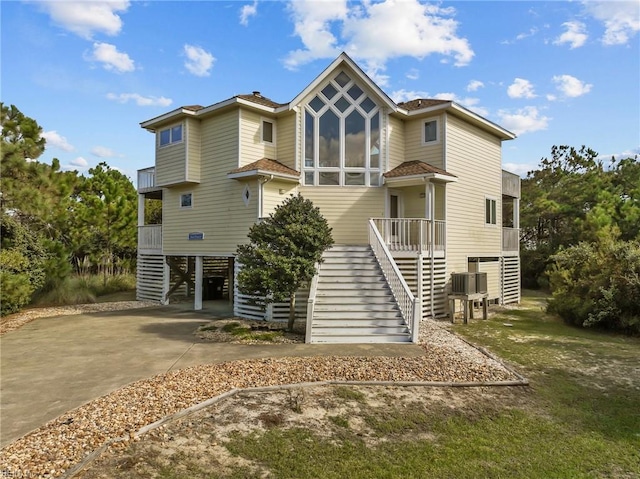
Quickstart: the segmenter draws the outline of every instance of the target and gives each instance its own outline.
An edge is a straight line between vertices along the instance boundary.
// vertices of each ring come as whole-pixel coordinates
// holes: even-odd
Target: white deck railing
[[[410,331],[412,342],[416,343],[418,340],[418,331],[421,307],[419,299],[415,298],[403,277],[376,225],[372,218],[369,222],[369,243],[375,255],[390,288],[401,311],[402,316]]]
[[[425,252],[438,251],[444,251],[446,242],[446,225],[445,221],[416,218],[375,218],[373,220],[376,226],[387,246],[392,251],[416,251]]]
[[[138,169],[137,182],[138,191],[141,191],[147,189],[155,188],[155,167],[151,167],[139,170]]]
[[[138,226],[138,250],[147,249],[162,250],[162,225],[145,225],[143,226]]]
[[[502,227],[502,251],[519,251],[519,228],[512,228]]]

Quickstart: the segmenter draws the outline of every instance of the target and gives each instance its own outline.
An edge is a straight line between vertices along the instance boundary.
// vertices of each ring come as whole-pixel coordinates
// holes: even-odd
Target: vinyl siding
[[[269,216],[275,209],[279,205],[292,194],[295,194],[297,190],[297,185],[287,182],[273,180],[264,184],[263,195],[263,207],[262,216],[265,217]],[[284,190],[281,195],[280,190]]]
[[[493,197],[500,203],[501,193],[501,140],[448,114],[446,131],[447,171],[457,176],[459,181],[446,185],[447,237],[447,257],[448,273],[468,271],[467,257],[472,256],[483,256],[498,257],[501,253],[501,210],[497,207],[497,225],[485,226],[485,197]]]
[[[238,109],[203,121],[201,125],[202,148],[201,153],[201,181],[200,185],[182,186],[165,190],[163,198],[163,253],[169,255],[194,254],[221,255],[234,253],[238,244],[246,242],[248,229],[257,220],[258,208],[257,181],[240,182],[226,178],[227,173],[238,166]],[[193,209],[179,209],[179,194],[188,191],[193,193]],[[188,241],[188,232],[204,232],[205,238],[201,241]],[[246,183],[250,187],[251,197],[247,207],[244,203],[242,195]]]
[[[398,166],[405,161],[405,143],[404,139],[405,129],[405,125],[403,121],[392,116],[388,116],[389,124],[388,122],[389,134],[389,157],[388,161],[389,169],[390,170]],[[386,149],[382,149],[383,153]]]
[[[419,160],[439,168],[443,168],[443,148],[444,142],[443,140],[444,130],[443,126],[444,116],[435,116],[433,117],[423,118],[407,121],[405,125],[405,161],[412,161]],[[423,137],[424,123],[430,120],[438,120],[438,142],[432,145],[423,145]]]
[[[201,172],[201,142],[200,121],[193,119],[188,119],[185,121],[187,144],[187,181],[194,182],[200,182]]]
[[[426,198],[420,198],[421,193],[425,193],[425,185],[417,186],[403,188],[400,190],[403,198],[404,208],[404,217],[409,218],[426,218],[425,212]]]
[[[275,146],[262,142],[261,133],[262,135],[261,126],[263,118],[273,122],[276,136],[278,134],[276,120],[262,116],[259,114],[245,110],[240,110],[240,139],[241,143],[240,147],[241,155],[239,167],[241,167],[263,158],[276,159],[276,150]]]
[[[311,187],[300,187],[300,192],[305,198],[309,199],[318,207],[333,229],[333,239],[336,244],[368,244],[368,219],[374,217],[384,217],[384,211],[386,188]]]
[[[175,184],[186,182],[186,142],[184,141],[159,148],[158,132],[156,136],[156,186],[167,186]]]
[[[276,149],[277,153],[275,159],[287,166],[291,168],[300,171],[296,163],[296,120],[297,116],[295,113],[283,117],[279,117],[277,121],[276,136]]]

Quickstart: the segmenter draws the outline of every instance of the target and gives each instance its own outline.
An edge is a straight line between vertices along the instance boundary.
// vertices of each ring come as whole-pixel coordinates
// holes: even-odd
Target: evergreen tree
[[[316,265],[321,262],[323,252],[333,245],[331,229],[318,208],[298,194],[287,199],[265,220],[252,226],[248,235],[251,243],[237,247],[238,260],[242,267],[238,277],[239,290],[244,294],[265,297],[265,303],[289,301],[289,313],[288,329],[292,331],[295,318],[295,295],[302,285],[309,282],[317,272]]]

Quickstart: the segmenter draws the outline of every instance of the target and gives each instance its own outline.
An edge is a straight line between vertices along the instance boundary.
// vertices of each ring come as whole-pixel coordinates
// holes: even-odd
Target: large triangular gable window
[[[304,110],[304,146],[305,158],[303,167],[305,185],[332,186],[379,186],[381,181],[380,136],[380,113],[378,105],[346,72],[341,71],[330,79],[328,83],[309,101]]]

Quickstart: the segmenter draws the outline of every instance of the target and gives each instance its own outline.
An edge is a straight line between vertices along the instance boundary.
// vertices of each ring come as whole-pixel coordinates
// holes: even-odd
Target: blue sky
[[[519,135],[503,145],[504,167],[521,174],[536,167],[554,144],[587,145],[606,157],[640,154],[640,0],[627,2],[599,1],[424,2],[416,0],[348,1],[110,1],[3,1],[1,2],[2,52],[1,99],[39,122],[47,139],[47,149],[40,161],[60,160],[64,168],[84,172],[103,160],[135,180],[137,170],[154,164],[154,139],[138,123],[183,105],[209,105],[236,95],[257,90],[277,102],[289,102],[342,51],[346,51],[396,102],[417,98],[450,98]]]

